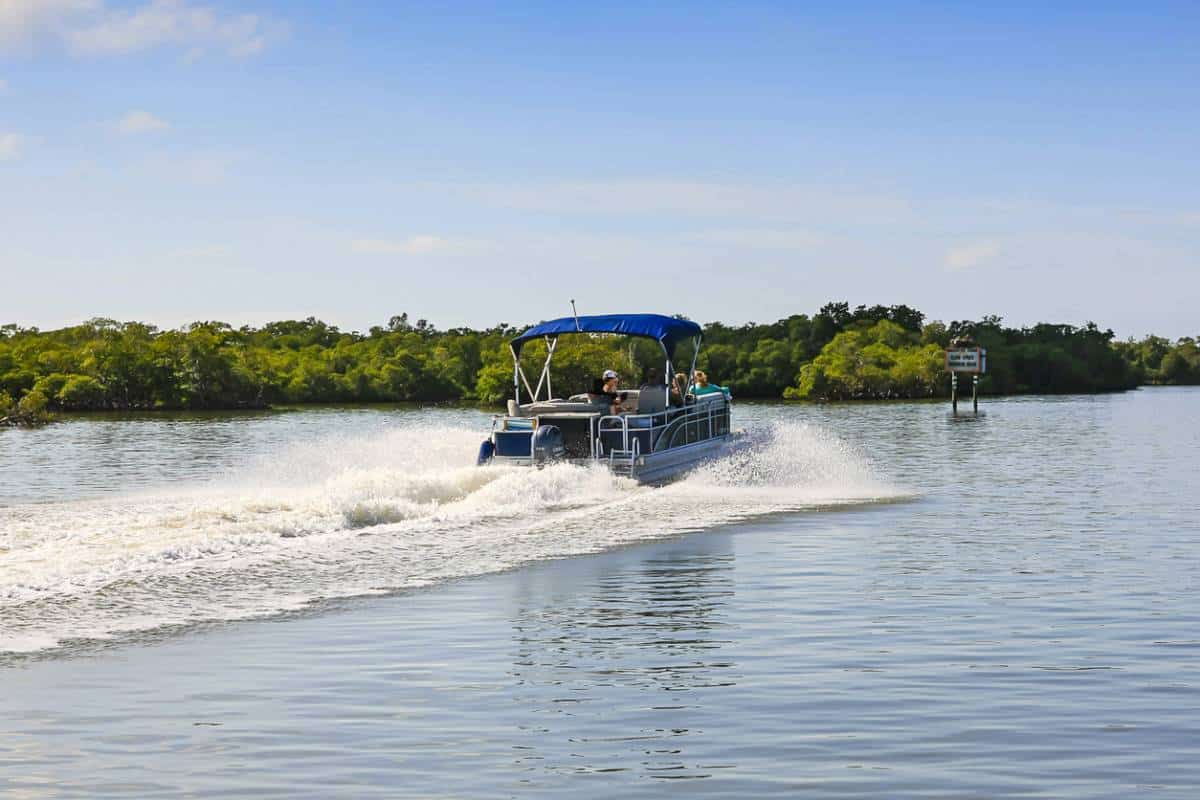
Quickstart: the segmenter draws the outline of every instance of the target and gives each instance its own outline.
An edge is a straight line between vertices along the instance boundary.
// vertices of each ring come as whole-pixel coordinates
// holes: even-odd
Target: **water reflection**
[[[512,667],[516,702],[526,720],[518,724],[523,740],[517,750],[516,765],[529,770],[576,774],[636,770],[646,777],[666,779],[706,778],[731,764],[703,763],[694,751],[696,738],[713,735],[711,714],[705,705],[706,691],[735,688],[739,679],[738,665],[729,651],[727,610],[735,597],[733,541],[728,534],[709,534],[655,553],[652,558],[592,576],[583,591],[562,584],[547,603],[543,587],[520,603],[512,621],[514,652]]]

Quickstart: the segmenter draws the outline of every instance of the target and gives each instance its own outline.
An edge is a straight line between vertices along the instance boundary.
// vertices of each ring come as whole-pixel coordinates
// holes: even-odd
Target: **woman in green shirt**
[[[719,392],[723,393],[727,397],[731,396],[729,389],[719,385],[709,383],[705,372],[696,369],[695,374],[695,385],[692,390],[692,394],[698,397]]]

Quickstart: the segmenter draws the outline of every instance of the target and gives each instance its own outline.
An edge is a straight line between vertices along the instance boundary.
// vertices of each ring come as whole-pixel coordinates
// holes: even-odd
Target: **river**
[[[360,797],[640,797],[652,794],[852,797],[1195,797],[1200,790],[1200,491],[1200,390],[1150,389],[1115,395],[984,400],[980,415],[950,415],[947,403],[832,405],[738,404],[734,424],[745,432],[734,453],[665,488],[638,487],[599,471],[561,465],[538,471],[473,467],[488,415],[475,409],[331,408],[237,414],[78,416],[38,430],[0,430],[0,793],[15,797],[165,796]]]

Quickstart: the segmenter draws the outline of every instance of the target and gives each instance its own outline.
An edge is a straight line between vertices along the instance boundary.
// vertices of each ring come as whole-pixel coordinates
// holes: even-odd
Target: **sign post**
[[[953,339],[946,351],[946,368],[951,374],[951,388],[952,412],[957,415],[957,405],[958,373],[972,374],[972,397],[973,413],[978,413],[978,396],[979,376],[986,372],[986,349],[976,346],[972,340],[967,337]]]

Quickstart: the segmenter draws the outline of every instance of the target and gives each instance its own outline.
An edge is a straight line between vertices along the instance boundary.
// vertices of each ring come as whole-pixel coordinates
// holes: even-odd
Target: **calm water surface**
[[[469,465],[487,415],[470,410],[329,410],[216,418],[81,419],[35,431],[0,431],[0,793],[7,797],[563,797],[692,797],[1200,797],[1200,391],[1159,389],[1110,396],[986,401],[983,416],[950,418],[944,405],[739,406],[746,446],[675,486],[644,490],[586,470],[478,471]]]

